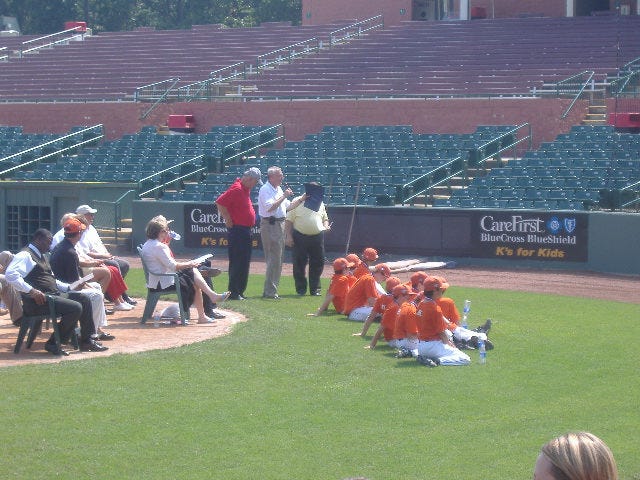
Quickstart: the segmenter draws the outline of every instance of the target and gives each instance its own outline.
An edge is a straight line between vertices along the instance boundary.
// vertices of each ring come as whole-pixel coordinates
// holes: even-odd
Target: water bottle
[[[156,328],[160,326],[160,321],[161,317],[160,313],[155,312],[153,316],[153,323]]]
[[[463,310],[463,316],[461,326],[466,329],[468,328],[468,318],[470,310],[471,302],[470,300],[465,300]]]
[[[485,342],[482,338],[478,338],[478,342],[479,362],[481,364],[486,364],[486,353]]]

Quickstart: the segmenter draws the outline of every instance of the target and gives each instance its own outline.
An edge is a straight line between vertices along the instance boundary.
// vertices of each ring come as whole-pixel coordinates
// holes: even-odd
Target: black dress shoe
[[[80,346],[80,350],[83,351],[87,351],[100,352],[108,350],[108,347],[104,346],[98,342],[92,339],[87,340],[89,341],[83,342]]]
[[[310,293],[311,296],[321,296],[321,292],[319,291],[315,291]]]
[[[59,347],[57,344],[45,343],[44,347],[46,351],[54,355],[59,356],[68,356],[71,354],[65,350]]]
[[[206,315],[209,316],[215,319],[221,319],[226,318],[226,315],[214,310],[215,311],[211,312],[211,315]]]
[[[115,336],[105,332],[100,332],[98,335],[97,340],[102,341],[110,341],[115,339]]]

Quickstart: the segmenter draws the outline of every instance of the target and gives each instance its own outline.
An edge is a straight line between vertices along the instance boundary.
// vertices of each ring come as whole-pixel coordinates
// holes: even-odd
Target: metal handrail
[[[636,78],[640,79],[640,70],[636,70],[624,76],[610,82],[609,85],[609,90],[612,95],[619,95],[624,92],[624,91],[633,79]]]
[[[283,124],[277,124],[255,133],[242,138],[242,139],[227,144],[222,147],[222,158],[223,168],[228,161],[241,156],[254,150],[285,138],[284,133],[266,141],[252,146],[248,149],[227,157],[224,156],[224,152],[229,149],[232,149],[234,145],[243,143],[255,136],[259,136],[266,132],[273,130],[277,131],[281,126],[284,130]]]
[[[384,28],[384,21],[382,15],[377,15],[375,16],[336,30],[329,33],[329,46],[331,47],[336,44],[348,39],[359,36],[366,32],[375,28]],[[361,26],[375,21],[379,21],[379,23],[363,29]],[[337,39],[339,32],[348,32],[344,35]],[[351,32],[355,28],[355,32]]]
[[[114,238],[117,246],[119,239],[118,232],[122,229],[121,225],[122,213],[122,205],[124,198],[136,191],[131,188],[114,201],[100,200],[96,200],[93,202],[97,205],[105,205],[105,208],[98,207],[98,210],[108,210],[108,207],[112,207]],[[111,229],[111,225],[102,225],[98,223],[98,216],[94,221],[94,226],[97,228]]]
[[[20,51],[20,57],[27,53],[30,53],[34,51],[70,41],[71,39],[79,37],[84,39],[84,32],[82,32],[78,35],[73,35],[60,40],[49,42],[39,46],[30,48],[25,50],[23,47],[28,44],[34,43],[40,41],[51,38],[77,31],[84,27],[78,26],[62,31],[40,37],[22,42],[22,45]]]
[[[210,76],[208,79],[182,86],[178,88],[179,96],[184,92],[184,97],[188,102],[198,97],[198,96],[203,90],[207,89],[213,85],[217,85],[234,79],[239,77],[246,78],[246,63],[242,61],[220,69],[210,72]],[[222,72],[233,69],[231,74],[227,75],[223,75]],[[191,88],[196,88],[194,93],[189,92]],[[209,98],[210,96],[204,97]]]
[[[15,166],[11,167],[0,172],[0,177],[12,171],[21,169],[24,167],[45,159],[76,148],[83,145],[92,143],[104,137],[102,133],[94,137],[51,152]],[[97,128],[103,129],[102,123],[91,127],[86,128],[65,136],[52,140],[5,157],[0,159],[0,161],[6,161],[16,157],[20,157],[23,155],[33,151],[39,150],[46,146],[64,141],[66,139],[79,135]]]
[[[169,93],[178,82],[180,78],[174,78],[172,83],[162,95],[152,104],[150,108],[145,111],[141,116],[140,118],[141,120],[146,118],[164,99],[168,97]]]
[[[636,68],[640,69],[640,57],[638,57],[628,62],[624,65],[622,67],[620,70],[623,71],[635,70]]]
[[[143,183],[151,181],[156,177],[160,176],[165,173],[169,172],[184,165],[193,163],[204,158],[204,155],[199,155],[197,156],[167,168],[161,170],[139,180],[138,183],[138,191],[142,188]],[[193,171],[176,177],[167,182],[155,186],[147,190],[138,193],[138,197],[141,198],[150,193],[163,189],[167,185],[202,172],[206,171],[206,167],[200,167]]]
[[[575,79],[584,77],[584,75],[588,75],[587,79],[581,83],[573,84],[576,85],[580,85],[577,93],[570,104],[566,110],[560,117],[565,119],[575,104],[582,95],[586,87],[592,80],[595,73],[594,71],[584,71],[580,73],[567,78],[556,83],[556,94],[559,96],[566,91],[568,93],[574,93],[570,88],[561,92],[561,84],[567,83]]]
[[[468,177],[468,168],[470,164],[470,158],[462,158],[462,156],[459,156],[439,166],[404,185],[396,187],[396,202],[403,204],[418,196],[423,194],[442,184],[458,174],[462,174],[465,181]],[[473,156],[476,151],[478,158],[472,163],[474,167],[483,164],[488,158],[492,158],[498,154],[511,148],[515,149],[517,145],[529,139],[528,149],[531,149],[532,141],[532,126],[528,123],[523,123],[508,131],[502,132],[498,135],[485,143],[469,151],[469,157]],[[528,132],[525,136],[506,145],[502,145],[502,140],[512,135],[516,134],[525,127],[528,128]],[[412,193],[408,196],[402,195],[407,189]],[[460,163],[460,167],[456,169],[452,169],[453,166],[457,167]],[[496,141],[499,146],[495,148]],[[486,150],[490,150],[488,154]]]
[[[275,64],[279,64],[284,62],[291,63],[293,59],[301,55],[305,55],[317,51],[321,48],[321,42],[315,37],[278,49],[272,51],[262,55],[259,55],[256,60],[257,73],[260,73],[260,70]],[[296,51],[296,48],[302,46],[307,47],[300,51]],[[266,59],[276,54],[276,58],[270,61]],[[316,45],[311,47],[308,45],[316,41]],[[283,52],[286,52],[286,55],[278,55]]]

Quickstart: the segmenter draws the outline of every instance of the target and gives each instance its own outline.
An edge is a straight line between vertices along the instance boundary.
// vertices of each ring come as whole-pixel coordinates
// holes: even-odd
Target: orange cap
[[[75,218],[71,218],[65,222],[63,227],[65,233],[78,233],[83,231],[86,229],[86,225]]]
[[[333,262],[333,267],[335,272],[340,272],[344,270],[349,267],[349,265],[348,261],[344,258],[341,257],[336,259]]]
[[[414,297],[417,295],[405,284],[400,284],[396,286],[395,286],[392,291],[392,295],[396,298],[400,296],[405,296]]]
[[[424,291],[426,292],[438,290],[441,288],[441,284],[439,280],[433,277],[428,277],[424,280],[423,285]]]
[[[363,250],[363,258],[368,261],[374,261],[378,259],[378,251],[373,248],[368,247]]]
[[[440,289],[442,290],[446,290],[450,286],[449,284],[444,277],[440,276],[434,276],[434,278],[440,282]]]
[[[392,292],[393,288],[400,284],[402,282],[401,281],[398,277],[392,276],[388,278],[387,278],[385,286],[386,291],[390,293]]]
[[[427,272],[421,271],[417,271],[410,276],[410,281],[412,285],[418,285],[423,283],[424,281],[428,276]]]
[[[384,264],[379,264],[374,267],[373,273],[382,273],[385,277],[389,277],[391,274],[390,268],[386,264],[382,263]]]
[[[357,254],[351,253],[346,256],[346,260],[351,263],[355,266],[359,265],[361,262],[361,261]]]

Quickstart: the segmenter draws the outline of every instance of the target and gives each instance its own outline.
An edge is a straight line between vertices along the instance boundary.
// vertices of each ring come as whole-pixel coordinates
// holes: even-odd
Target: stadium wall
[[[362,20],[380,14],[384,15],[384,22],[386,26],[396,25],[403,21],[412,20],[414,9],[426,8],[427,0],[351,0],[347,2],[340,0],[302,0],[302,25],[316,25],[327,24],[339,20],[355,19]],[[593,0],[522,0],[515,2],[511,0],[468,0],[469,15],[461,14],[461,0],[454,0],[448,17],[457,19],[462,18],[470,18],[477,9],[483,9],[486,18],[511,18],[529,15],[533,16],[558,17],[581,15],[589,15],[592,10],[602,10],[602,3]],[[629,6],[629,13],[637,14],[637,0],[627,0],[621,3]],[[616,0],[608,0],[608,11],[616,12]]]
[[[382,254],[442,261],[456,261],[460,264],[520,268],[556,269],[640,275],[640,257],[636,240],[640,235],[640,215],[604,212],[570,212],[440,209],[429,209],[409,207],[358,207],[354,216],[354,207],[328,206],[328,213],[333,223],[331,231],[325,238],[327,252],[343,253],[349,243],[349,251],[361,251],[364,247],[374,245]],[[173,243],[172,248],[179,254],[194,255],[204,249],[225,254],[226,230],[213,205],[182,202],[159,202],[135,201],[133,205],[133,246],[146,241],[144,232],[147,221],[155,215],[162,214],[174,221],[172,228],[183,236],[182,241]],[[479,237],[483,230],[479,225],[488,218],[538,226],[539,231],[536,240],[527,239],[520,245],[511,245],[508,240],[499,239],[485,247]],[[254,227],[254,244],[256,257],[262,255],[258,230]],[[557,231],[550,230],[553,220],[560,224]],[[352,215],[354,219],[350,238],[349,233]]]
[[[572,125],[579,124],[587,110],[587,100],[578,101],[566,118],[560,119],[571,99],[539,98],[495,98],[486,99],[379,99],[267,101],[233,101],[161,104],[144,120],[139,119],[150,104],[122,103],[84,103],[0,104],[0,125],[22,125],[25,133],[67,133],[73,126],[103,124],[106,139],[117,139],[126,134],[134,134],[146,125],[165,126],[170,114],[193,114],[196,122],[196,133],[206,133],[213,125],[271,125],[281,123],[285,126],[286,140],[301,141],[306,134],[318,132],[326,125],[412,125],[415,133],[471,133],[480,125],[516,125],[528,123],[532,126],[534,148],[544,141],[553,141],[558,134],[568,132]]]

